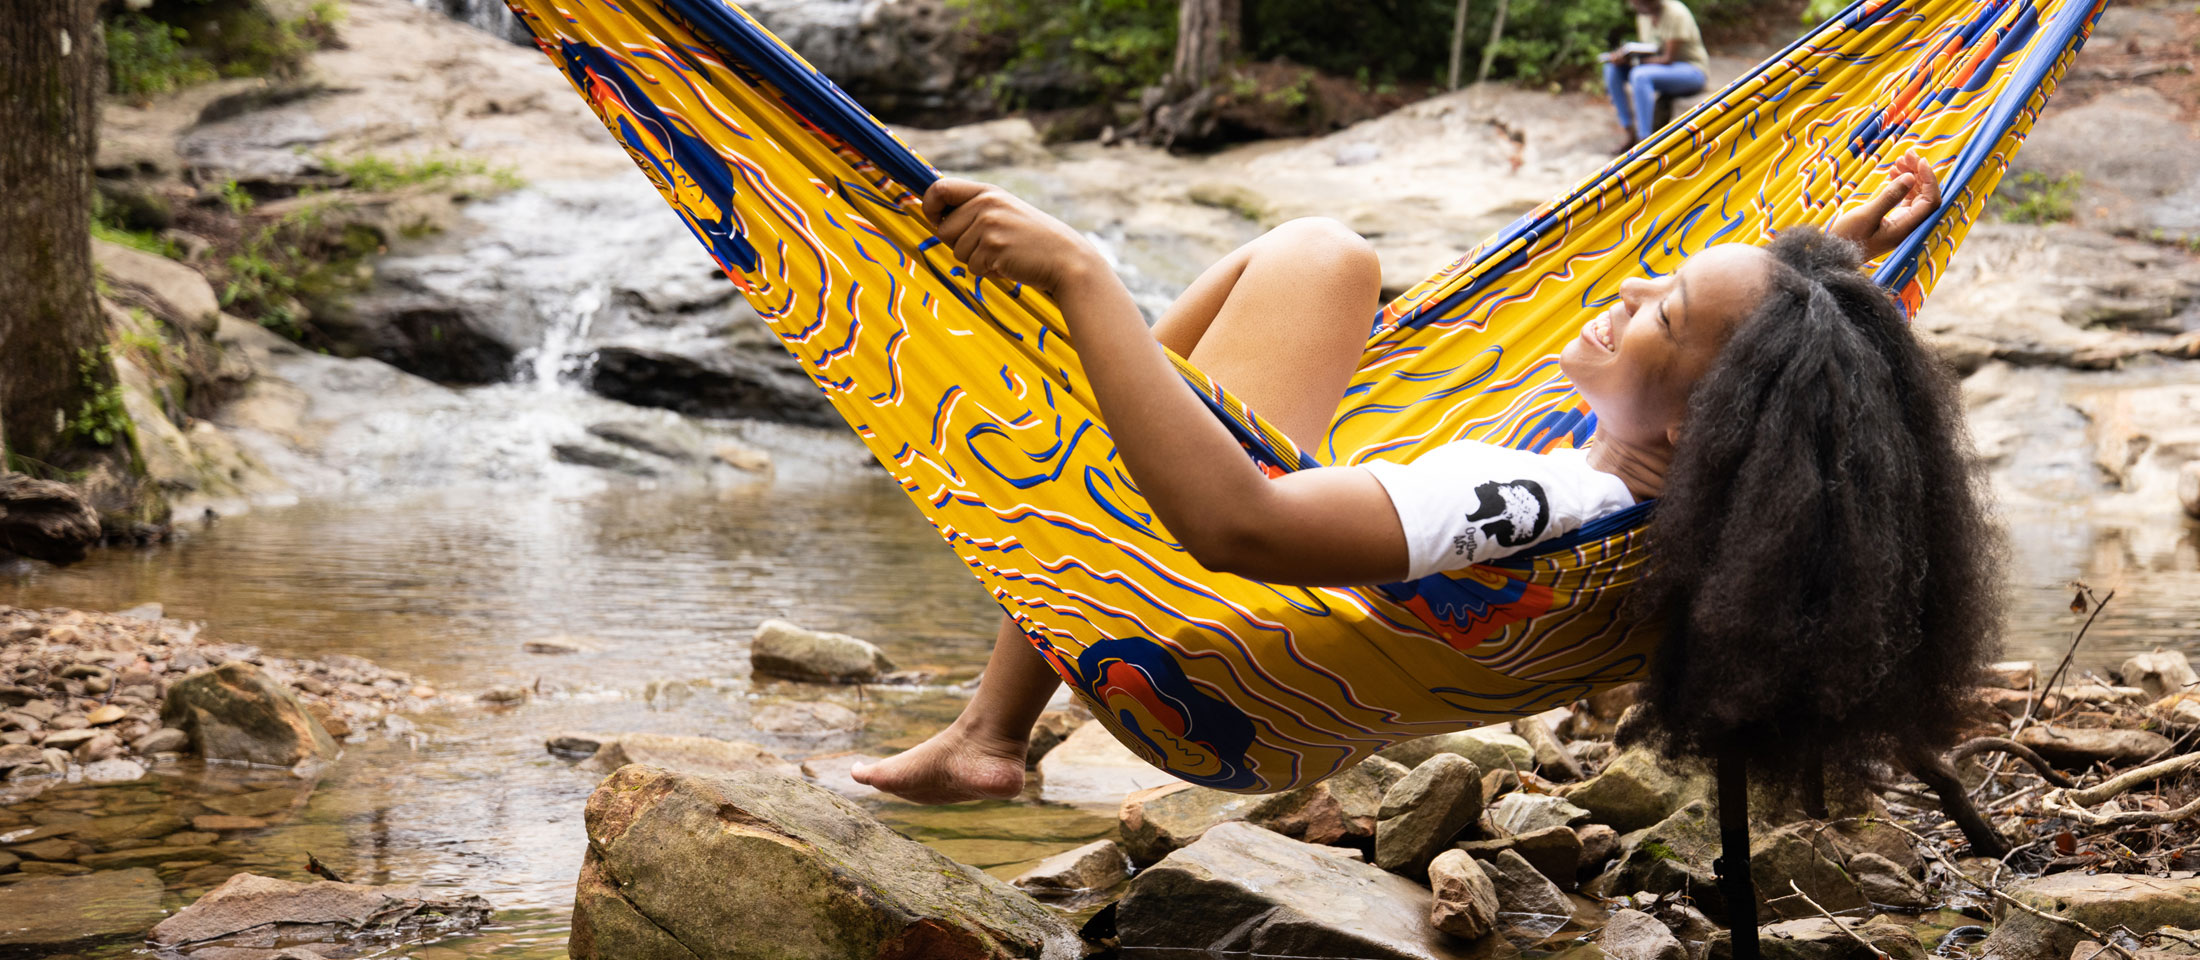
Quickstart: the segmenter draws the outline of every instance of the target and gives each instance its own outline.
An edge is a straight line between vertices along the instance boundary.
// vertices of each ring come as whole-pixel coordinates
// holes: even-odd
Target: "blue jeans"
[[[1604,67],[1604,76],[1608,91],[1621,123],[1635,132],[1638,139],[1647,139],[1653,132],[1656,99],[1660,96],[1684,96],[1702,92],[1706,83],[1705,73],[1695,65],[1685,63],[1643,64],[1630,67],[1622,63],[1607,63]]]

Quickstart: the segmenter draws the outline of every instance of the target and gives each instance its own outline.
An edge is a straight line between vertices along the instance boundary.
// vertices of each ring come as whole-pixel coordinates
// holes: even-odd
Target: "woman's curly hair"
[[[1634,599],[1638,614],[1665,622],[1667,633],[1645,687],[1646,720],[1672,755],[1713,756],[1738,752],[1760,770],[1815,779],[1815,760],[1849,775],[1914,747],[1942,748],[1956,736],[1980,666],[1999,644],[2002,546],[1972,454],[1955,380],[1915,338],[1890,295],[1862,273],[1856,246],[1810,228],[1789,229],[1767,248],[1773,259],[1764,300],[1732,336],[1708,374],[1694,388],[1673,463],[1650,525],[1650,572]]]

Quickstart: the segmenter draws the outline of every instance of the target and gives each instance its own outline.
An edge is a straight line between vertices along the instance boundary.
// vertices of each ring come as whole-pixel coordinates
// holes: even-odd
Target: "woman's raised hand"
[[[985,279],[1025,284],[1051,296],[1058,295],[1067,283],[1093,275],[1111,275],[1105,259],[1080,233],[999,187],[962,179],[942,178],[927,191],[923,203],[924,214],[935,226],[935,233],[972,272]]]
[[[1856,243],[1863,248],[1866,260],[1876,260],[1893,251],[1937,209],[1942,200],[1939,182],[1930,164],[1913,149],[1894,160],[1894,175],[1882,189],[1862,205],[1838,216],[1828,227],[1828,232]]]

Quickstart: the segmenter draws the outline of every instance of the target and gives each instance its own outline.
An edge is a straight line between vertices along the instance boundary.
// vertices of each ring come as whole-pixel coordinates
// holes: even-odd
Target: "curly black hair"
[[[1674,756],[1740,755],[1777,783],[1809,782],[1823,771],[1850,775],[1919,747],[1944,748],[1957,734],[1981,665],[1999,646],[2004,545],[1972,454],[1955,379],[1916,339],[1890,295],[1861,272],[1856,246],[1807,227],[1785,230],[1767,249],[1772,259],[1764,298],[1694,389],[1664,491],[1650,522],[1650,571],[1634,597],[1636,614],[1663,622],[1667,630],[1643,694],[1648,728]]]

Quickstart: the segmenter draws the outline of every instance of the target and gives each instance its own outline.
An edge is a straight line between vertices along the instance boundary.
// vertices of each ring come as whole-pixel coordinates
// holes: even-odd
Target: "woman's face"
[[[1766,288],[1771,258],[1764,250],[1744,243],[1709,247],[1688,258],[1676,272],[1655,279],[1632,278],[1622,281],[1619,298],[1607,311],[1590,319],[1559,355],[1563,371],[1598,416],[1600,432],[1636,446],[1670,444],[1677,437],[1691,388],[1707,372],[1736,327],[1752,313]]]

